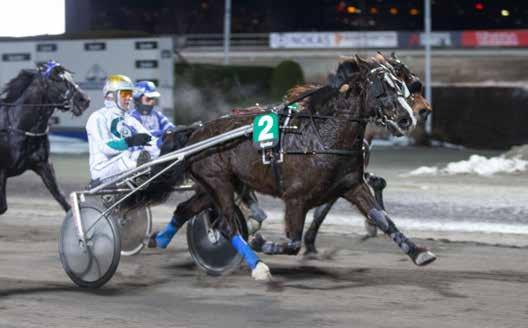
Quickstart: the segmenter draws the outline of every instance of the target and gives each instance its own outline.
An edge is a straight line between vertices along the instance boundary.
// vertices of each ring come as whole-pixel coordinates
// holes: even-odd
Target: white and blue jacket
[[[170,128],[174,129],[175,127],[163,114],[155,110],[151,110],[150,114],[146,114],[144,115],[135,109],[130,112],[130,115],[138,120],[142,125],[144,127],[148,130],[151,135],[157,138],[161,138],[165,131]]]

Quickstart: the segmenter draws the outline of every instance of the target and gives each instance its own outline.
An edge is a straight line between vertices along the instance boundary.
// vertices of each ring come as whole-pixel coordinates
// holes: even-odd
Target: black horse
[[[278,171],[262,163],[261,157],[248,138],[241,138],[207,150],[190,158],[187,171],[202,190],[178,206],[173,215],[182,223],[204,210],[213,206],[219,210],[221,222],[216,222],[217,226],[247,262],[255,279],[270,279],[269,269],[240,238],[234,222],[234,191],[237,183],[242,183],[259,192],[281,198],[286,203],[285,222],[287,241],[280,243],[263,240],[252,245],[256,250],[271,254],[297,254],[300,250],[305,217],[308,210],[339,197],[343,197],[354,202],[365,215],[384,232],[418,265],[424,265],[434,261],[435,256],[426,249],[418,246],[401,233],[375,200],[364,180],[362,144],[367,121],[377,121],[385,125],[396,135],[401,135],[415,125],[411,110],[404,98],[407,91],[403,82],[395,77],[391,69],[376,62],[355,57],[347,60],[340,64],[336,74],[331,76],[327,87],[304,86],[301,92],[309,92],[311,96],[301,105],[305,108],[293,115],[290,124],[296,127],[282,136],[284,160]],[[196,130],[190,137],[189,143],[194,143],[250,123],[253,115],[230,117],[213,121]]]
[[[51,61],[33,70],[23,70],[7,84],[2,93],[2,98],[0,102],[0,214],[7,212],[6,189],[6,181],[8,177],[17,176],[28,170],[32,170],[40,176],[47,188],[66,212],[71,208],[57,185],[53,167],[49,160],[49,154],[50,148],[48,136],[48,121],[56,108],[62,111],[71,111],[74,115],[79,116],[88,108],[90,100],[74,81],[70,72],[58,63]]]

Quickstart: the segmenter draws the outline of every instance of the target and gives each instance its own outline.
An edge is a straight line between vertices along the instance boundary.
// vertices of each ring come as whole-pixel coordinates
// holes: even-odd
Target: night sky
[[[423,0],[398,1],[394,0],[357,0],[351,1],[333,0],[232,0],[232,33],[260,33],[298,31],[389,30],[409,31],[423,29]],[[183,1],[163,0],[129,0],[125,1],[109,0],[91,0],[90,30],[136,30],[156,34],[171,33],[221,33],[223,29],[224,0]],[[528,1],[502,0],[458,0],[432,0],[432,30],[508,29],[517,29],[528,28]]]

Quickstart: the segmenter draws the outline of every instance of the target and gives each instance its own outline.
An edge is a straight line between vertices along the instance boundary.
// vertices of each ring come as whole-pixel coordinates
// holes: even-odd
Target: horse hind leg
[[[436,255],[425,248],[417,245],[402,233],[398,229],[394,223],[373,197],[366,184],[361,184],[356,188],[344,194],[345,198],[358,207],[358,209],[372,221],[376,226],[393,240],[404,253],[408,255],[415,264],[419,266],[423,266],[431,263],[436,260]]]
[[[5,171],[4,170],[0,170],[0,215],[5,213],[7,210],[6,190],[6,185],[7,175]]]
[[[43,162],[45,163],[40,163],[34,166],[32,169],[36,174],[40,176],[43,182],[56,201],[61,205],[65,212],[68,212],[71,208],[66,200],[64,195],[59,188],[57,182],[53,166],[50,162]]]

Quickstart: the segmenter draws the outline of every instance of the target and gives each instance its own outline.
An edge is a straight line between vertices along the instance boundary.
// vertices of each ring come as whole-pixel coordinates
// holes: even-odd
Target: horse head
[[[416,117],[422,122],[426,120],[428,115],[432,112],[432,108],[430,104],[423,96],[423,91],[424,87],[422,81],[398,58],[394,52],[388,57],[379,52],[372,58],[376,61],[383,64],[392,66],[398,78],[405,82],[411,94],[409,101],[410,104]]]
[[[380,125],[386,126],[392,133],[398,136],[404,135],[415,126],[416,122],[412,110],[407,101],[411,95],[405,83],[397,77],[393,68],[389,65],[385,65],[374,60],[365,60],[357,56],[351,58],[347,58],[339,64],[338,68],[335,74],[329,76],[329,85],[343,94],[348,98],[357,98],[359,96],[364,102],[362,117],[373,121]]]
[[[90,103],[90,99],[86,94],[75,82],[70,71],[63,66],[53,61],[50,61],[44,64],[38,66],[38,71],[40,74],[40,79],[46,90],[47,102],[53,104],[59,104],[55,107],[62,111],[70,111],[76,116],[81,115],[88,107]]]

